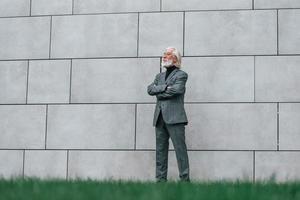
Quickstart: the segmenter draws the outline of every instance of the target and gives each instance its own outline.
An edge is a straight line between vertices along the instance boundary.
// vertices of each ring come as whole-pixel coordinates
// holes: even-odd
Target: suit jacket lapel
[[[165,71],[163,76],[162,76],[164,84],[165,82],[165,85],[168,81],[169,80],[172,78],[172,75],[173,77],[178,70],[178,68],[175,69],[171,72],[167,78],[167,79],[166,81],[165,79],[166,73]]]

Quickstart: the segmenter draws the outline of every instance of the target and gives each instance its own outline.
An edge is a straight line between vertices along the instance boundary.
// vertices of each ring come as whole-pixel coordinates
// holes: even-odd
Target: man
[[[185,139],[185,126],[188,122],[184,106],[185,85],[188,77],[188,74],[180,69],[181,65],[181,57],[179,51],[173,47],[168,47],[163,54],[161,65],[166,68],[166,71],[156,75],[154,82],[147,87],[147,91],[149,95],[153,96],[155,95],[157,99],[153,122],[153,126],[155,126],[156,138],[156,178],[157,182],[162,182],[167,181],[168,158],[169,140],[169,136],[171,139],[175,150],[179,172],[180,181],[190,181],[189,174],[189,163]]]

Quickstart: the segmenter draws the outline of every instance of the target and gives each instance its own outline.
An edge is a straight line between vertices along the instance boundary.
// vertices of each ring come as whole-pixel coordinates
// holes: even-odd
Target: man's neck
[[[172,71],[177,68],[176,67],[175,65],[174,65],[171,66],[166,68],[167,71]]]

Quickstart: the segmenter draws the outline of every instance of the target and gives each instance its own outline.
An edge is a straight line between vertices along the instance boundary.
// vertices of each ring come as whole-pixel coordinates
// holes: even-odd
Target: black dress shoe
[[[188,179],[180,179],[180,182],[190,182],[190,181],[189,177]]]
[[[167,179],[157,179],[156,182],[159,183],[163,182],[167,182]]]

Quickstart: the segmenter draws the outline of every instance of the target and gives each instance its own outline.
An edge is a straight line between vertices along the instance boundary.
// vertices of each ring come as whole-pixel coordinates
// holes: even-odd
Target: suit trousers
[[[169,139],[170,137],[174,147],[176,155],[177,163],[179,172],[179,176],[180,180],[185,181],[189,181],[189,162],[186,144],[185,141],[185,123],[170,124],[166,124],[164,120],[160,110],[160,113],[155,127],[156,137],[156,181],[167,181],[168,161]]]

